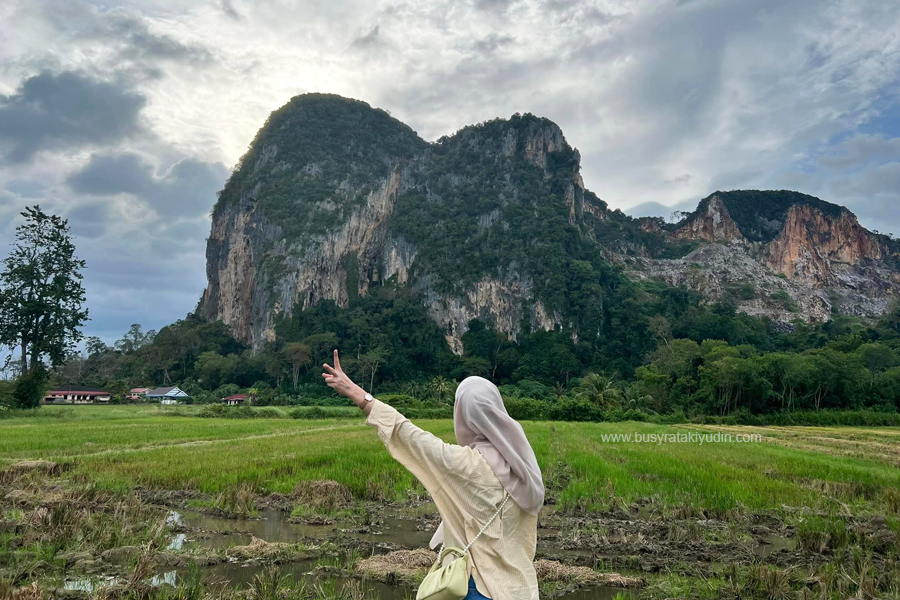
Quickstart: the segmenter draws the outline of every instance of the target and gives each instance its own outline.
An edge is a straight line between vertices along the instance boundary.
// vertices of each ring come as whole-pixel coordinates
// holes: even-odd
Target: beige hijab
[[[458,445],[472,447],[479,451],[510,496],[523,510],[536,516],[543,504],[545,492],[541,472],[534,453],[521,425],[508,415],[498,388],[491,382],[481,377],[471,376],[462,381],[456,390],[454,412],[454,428]],[[443,522],[433,537],[430,546],[434,548],[443,541]]]

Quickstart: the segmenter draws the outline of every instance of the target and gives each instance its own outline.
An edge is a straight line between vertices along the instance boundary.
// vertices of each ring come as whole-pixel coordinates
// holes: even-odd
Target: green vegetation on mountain
[[[287,238],[322,233],[336,222],[343,222],[371,190],[371,182],[387,176],[397,159],[410,159],[427,145],[411,128],[390,116],[386,111],[371,107],[367,103],[330,94],[313,93],[298,96],[271,114],[250,145],[250,149],[240,160],[219,196],[213,213],[235,206],[246,193],[254,197],[271,222],[281,226]],[[280,165],[273,176],[273,165]],[[265,176],[261,168],[266,165]]]

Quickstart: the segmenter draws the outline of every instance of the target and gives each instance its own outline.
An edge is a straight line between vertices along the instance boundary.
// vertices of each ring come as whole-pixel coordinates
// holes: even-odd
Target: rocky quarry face
[[[808,322],[824,322],[836,315],[874,317],[882,314],[890,308],[900,290],[900,278],[895,261],[897,254],[890,240],[872,233],[861,226],[854,215],[844,209],[834,217],[813,206],[798,203],[788,207],[775,237],[768,241],[746,239],[731,216],[722,195],[713,195],[702,202],[700,207],[673,232],[674,238],[704,242],[699,248],[676,260],[636,259],[620,256],[619,261],[635,279],[661,278],[673,286],[685,286],[714,301],[730,297],[737,301],[739,310],[749,315],[767,317],[777,322],[788,323],[798,318]],[[751,298],[748,290],[747,285],[755,289]]]
[[[786,323],[794,320],[823,321],[838,313],[873,317],[887,310],[900,289],[897,244],[862,228],[850,211],[792,192],[782,192],[770,202],[765,192],[751,192],[767,209],[755,217],[741,192],[719,192],[702,201],[697,210],[675,227],[652,220],[634,220],[610,209],[583,186],[578,155],[554,123],[529,115],[468,127],[435,143],[424,142],[408,127],[367,104],[334,96],[312,94],[296,98],[271,116],[222,192],[214,210],[207,250],[208,285],[201,302],[201,315],[228,324],[236,337],[258,349],[273,339],[275,318],[329,299],[344,307],[351,299],[387,282],[416,289],[455,352],[463,350],[460,340],[471,319],[478,318],[515,338],[525,319],[534,330],[553,328],[567,321],[558,310],[550,310],[537,292],[541,277],[515,258],[495,268],[483,253],[522,241],[514,216],[525,207],[539,217],[541,203],[558,208],[572,225],[636,280],[660,278],[670,285],[686,286],[712,301],[735,296],[740,311]],[[427,240],[428,227],[454,227],[469,227],[472,249],[453,257],[441,257],[412,239]],[[467,279],[454,276],[455,269],[435,266],[447,262],[482,264],[483,273]],[[680,244],[692,250],[681,258],[653,258]]]

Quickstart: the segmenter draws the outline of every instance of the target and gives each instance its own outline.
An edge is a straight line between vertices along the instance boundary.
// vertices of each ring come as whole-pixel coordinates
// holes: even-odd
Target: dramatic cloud
[[[57,74],[45,71],[25,80],[13,96],[0,97],[0,147],[5,148],[4,158],[12,162],[21,162],[31,159],[38,150],[70,149],[90,145],[113,144],[140,132],[139,113],[146,103],[146,97],[110,82],[97,80],[78,72],[65,72]]]
[[[229,170],[221,163],[207,163],[191,158],[180,160],[159,176],[155,174],[154,167],[136,154],[132,153],[93,155],[85,168],[68,176],[67,182],[73,190],[80,193],[101,196],[128,194],[145,203],[164,216],[195,216],[209,211],[211,200],[223,185]]]
[[[717,188],[793,188],[849,207],[866,227],[900,234],[900,36],[900,14],[894,0],[740,0],[424,0],[412,3],[395,0],[214,0],[93,3],[81,0],[10,0],[0,4],[0,38],[4,52],[0,80],[0,242],[11,238],[17,211],[35,202],[69,218],[89,268],[86,280],[92,317],[88,332],[112,339],[134,322],[156,329],[192,310],[204,286],[204,245],[216,192],[269,113],[300,92],[323,91],[358,98],[388,110],[430,140],[469,124],[528,111],[555,120],[581,153],[585,184],[611,205],[639,215],[666,215],[688,209]]]

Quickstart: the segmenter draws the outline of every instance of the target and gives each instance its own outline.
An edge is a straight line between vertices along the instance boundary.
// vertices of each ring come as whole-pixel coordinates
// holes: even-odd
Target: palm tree
[[[401,389],[404,394],[414,398],[420,399],[423,395],[423,385],[420,383],[422,382],[414,381],[404,383]]]
[[[587,400],[602,408],[621,408],[621,403],[622,395],[612,378],[595,373],[591,373],[584,376],[575,390],[576,398]]]
[[[563,383],[558,381],[554,385],[553,392],[557,400],[559,400],[563,397],[567,395],[568,391],[567,386]]]
[[[443,402],[445,396],[451,387],[451,382],[446,379],[442,376],[438,375],[431,380],[431,387],[439,402]]]
[[[649,407],[653,402],[653,397],[648,394],[643,394],[638,391],[635,386],[625,388],[624,398],[627,409],[632,409],[651,414],[658,414]]]

